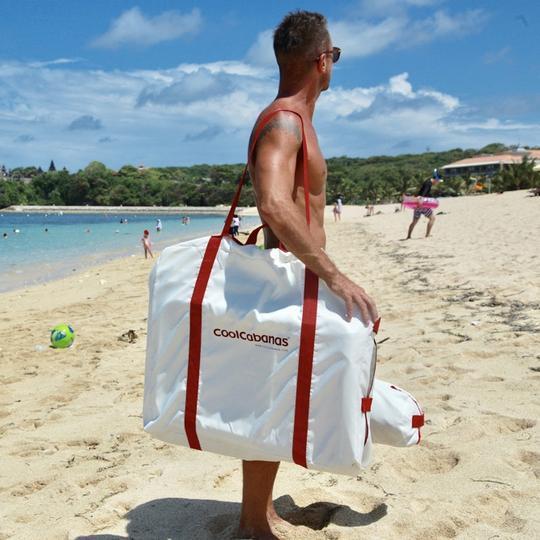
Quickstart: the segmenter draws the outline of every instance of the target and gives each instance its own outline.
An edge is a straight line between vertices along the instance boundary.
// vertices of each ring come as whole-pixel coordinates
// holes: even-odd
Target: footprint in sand
[[[216,488],[221,487],[233,474],[239,470],[238,468],[235,468],[223,474],[219,474],[216,479],[215,479],[213,484],[215,489]]]
[[[533,473],[536,478],[540,478],[540,453],[528,450],[523,450],[520,455],[520,461],[531,467],[530,468],[531,472]]]
[[[458,453],[444,449],[438,445],[432,444],[418,447],[414,453],[404,453],[392,462],[392,467],[395,471],[396,475],[409,479],[416,479],[419,475],[428,474],[441,474],[448,473],[457,466],[460,462],[461,457]]]
[[[449,431],[456,430],[460,432],[467,432],[468,438],[473,439],[488,436],[498,436],[525,431],[535,426],[536,420],[509,417],[488,411],[480,412],[484,417],[469,417],[457,416],[448,428]]]
[[[15,497],[19,497],[26,496],[41,490],[47,486],[47,483],[44,481],[36,481],[29,483],[25,484],[22,486],[11,491],[11,495]]]

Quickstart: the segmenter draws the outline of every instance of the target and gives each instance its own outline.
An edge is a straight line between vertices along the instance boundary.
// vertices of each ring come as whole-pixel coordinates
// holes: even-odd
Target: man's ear
[[[327,59],[326,55],[322,54],[319,58],[317,63],[318,71],[324,73],[326,72],[327,68]]]

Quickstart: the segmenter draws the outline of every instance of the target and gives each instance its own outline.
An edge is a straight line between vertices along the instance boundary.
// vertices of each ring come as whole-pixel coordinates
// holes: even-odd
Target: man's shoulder
[[[256,135],[257,138],[256,145],[264,140],[271,140],[278,141],[286,139],[288,142],[293,137],[297,145],[300,145],[302,141],[302,127],[301,114],[295,111],[290,110],[277,107],[271,107],[266,109],[259,115],[252,133],[251,142]]]

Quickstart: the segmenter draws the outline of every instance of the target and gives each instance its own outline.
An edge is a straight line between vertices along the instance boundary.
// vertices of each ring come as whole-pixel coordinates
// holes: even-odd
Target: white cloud
[[[276,61],[273,49],[273,30],[266,30],[260,33],[259,33],[255,42],[250,48],[247,53],[246,58],[248,62],[256,65],[271,66],[276,66]]]
[[[29,65],[32,67],[44,67],[56,65],[62,65],[76,63],[83,60],[80,58],[60,58],[52,60],[46,61],[41,61],[31,62]]]
[[[405,11],[412,7],[428,7],[439,4],[445,0],[362,0],[360,3],[360,7],[359,11],[364,15],[369,16],[394,15]]]
[[[477,32],[484,26],[488,17],[486,13],[480,10],[471,10],[451,15],[441,10],[428,17],[414,20],[403,13],[390,16],[376,22],[352,18],[347,20],[329,21],[329,29],[334,43],[342,48],[344,58],[352,58],[369,56],[391,47],[405,48],[446,38],[459,36]]]
[[[71,121],[67,129],[71,131],[84,130],[98,130],[103,128],[101,120],[91,115],[82,115]]]
[[[116,168],[127,163],[154,165],[185,165],[195,163],[243,162],[252,125],[260,110],[275,97],[277,81],[270,71],[240,62],[218,62],[207,64],[185,64],[166,70],[111,71],[73,69],[60,66],[39,67],[13,62],[0,64],[0,143],[3,159],[9,167],[34,164],[44,167],[53,159],[58,166],[77,169],[96,159]],[[372,87],[332,88],[321,96],[315,115],[315,122],[325,156],[342,155],[362,156],[400,151],[423,151],[426,146],[437,149],[459,146],[478,147],[493,141],[534,143],[540,139],[540,124],[532,122],[510,122],[493,114],[483,116],[463,106],[457,97],[433,88],[417,87],[409,73],[399,73]],[[78,119],[87,127],[103,126],[97,131],[93,129],[66,130],[66,126]],[[189,90],[189,99],[182,98],[179,88],[184,82]],[[148,96],[142,105],[136,106],[141,95]]]
[[[345,58],[365,57],[381,51],[398,42],[406,30],[406,19],[402,18],[395,18],[391,17],[377,23],[372,23],[362,20],[329,21],[329,28],[333,43],[342,48]]]
[[[147,46],[162,42],[176,39],[185,35],[194,34],[199,31],[202,23],[202,17],[200,12],[196,7],[189,13],[183,14],[177,11],[168,11],[154,17],[146,17],[137,6],[123,13],[111,23],[109,30],[104,34],[94,39],[91,46],[101,48],[114,48],[128,44]]]
[[[334,44],[342,48],[344,60],[371,56],[389,48],[406,48],[450,37],[461,36],[479,31],[486,23],[488,16],[484,11],[478,9],[450,14],[440,10],[424,18],[412,19],[405,10],[397,10],[382,19],[375,21],[354,16],[339,20],[329,20],[328,26]],[[276,65],[272,44],[273,30],[265,30],[258,35],[246,54],[246,61],[254,65],[269,67]],[[416,0],[416,5],[430,5],[436,3],[426,0]],[[387,6],[397,4],[394,0],[389,0]],[[415,0],[411,0],[408,5],[414,4]]]

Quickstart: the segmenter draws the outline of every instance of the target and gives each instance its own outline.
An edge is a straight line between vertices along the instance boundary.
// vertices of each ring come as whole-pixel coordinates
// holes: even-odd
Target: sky
[[[334,69],[331,87],[318,98],[314,121],[324,155],[361,157],[445,150],[452,148],[479,148],[491,142],[540,146],[540,0],[447,0],[253,1],[93,0],[89,2],[66,0],[0,0],[0,162],[9,168],[33,165],[46,168],[52,158],[57,166],[74,171],[97,159],[115,170],[125,164],[153,166],[181,166],[199,163],[237,163],[245,161],[247,140],[256,116],[277,95],[278,75],[272,49],[272,32],[286,13],[300,8],[325,14],[334,44],[342,48],[342,57]]]

